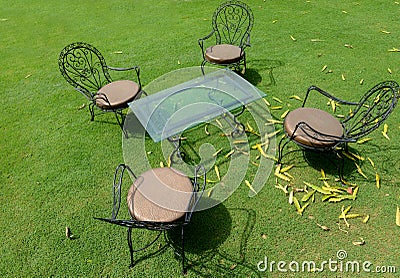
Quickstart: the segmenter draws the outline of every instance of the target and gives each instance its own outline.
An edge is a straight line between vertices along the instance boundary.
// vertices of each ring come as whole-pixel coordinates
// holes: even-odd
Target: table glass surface
[[[228,69],[222,69],[201,76],[180,84],[141,98],[130,103],[130,108],[136,116],[153,140],[157,142],[180,133],[187,129],[204,122],[207,122],[230,111],[266,96],[265,94],[239,75]]]

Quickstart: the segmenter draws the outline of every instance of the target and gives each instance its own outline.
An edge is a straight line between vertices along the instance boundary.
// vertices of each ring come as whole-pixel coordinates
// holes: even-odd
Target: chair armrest
[[[210,38],[215,32],[215,30],[214,30],[211,32],[206,36],[202,38],[198,39],[198,43],[202,51],[203,56],[204,58],[204,50],[205,52],[204,46],[204,42]]]
[[[114,174],[113,185],[112,192],[113,190],[113,206],[112,210],[111,219],[115,220],[117,217],[119,210],[121,202],[121,190],[123,178],[126,169],[136,180],[136,176],[130,168],[130,167],[124,164],[119,164],[116,169]]]
[[[125,71],[134,70],[134,71],[136,74],[136,78],[139,85],[139,88],[141,88],[140,72],[140,68],[139,66],[135,66],[126,68],[122,68],[116,67],[107,66],[108,69],[116,71]]]
[[[197,165],[194,171],[193,192],[191,202],[190,210],[186,213],[185,218],[185,222],[189,222],[192,214],[198,203],[202,197],[205,189],[206,183],[206,171],[204,166],[202,165]],[[198,180],[199,175],[202,175],[203,182],[199,185]]]
[[[340,99],[327,92],[320,88],[316,86],[313,85],[308,88],[305,99],[304,99],[302,107],[304,107],[311,91],[316,91],[328,98],[333,100],[341,104],[354,105],[358,105],[358,102],[351,102]]]

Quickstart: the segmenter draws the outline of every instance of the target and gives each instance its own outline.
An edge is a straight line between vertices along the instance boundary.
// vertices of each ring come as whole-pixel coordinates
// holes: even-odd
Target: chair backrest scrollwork
[[[87,98],[92,99],[99,89],[112,81],[105,60],[101,54],[96,48],[89,44],[81,42],[73,43],[65,47],[60,54],[58,64],[59,62],[59,68],[62,74],[67,81],[69,83],[77,90],[84,94]]]
[[[361,99],[354,110],[350,111],[349,115],[341,122],[345,128],[345,137],[356,139],[366,135],[371,132],[377,129],[395,108],[399,94],[399,86],[397,82],[393,81],[384,81],[371,88]]]
[[[212,23],[213,21],[213,28],[216,34],[216,44],[220,44],[224,43],[241,46],[245,44],[248,37],[253,26],[254,17],[252,12],[248,5],[242,2],[235,0],[224,3],[220,5],[214,13]]]

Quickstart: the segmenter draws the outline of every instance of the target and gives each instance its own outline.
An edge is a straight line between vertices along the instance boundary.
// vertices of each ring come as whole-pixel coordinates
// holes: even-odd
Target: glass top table
[[[239,75],[228,69],[222,69],[201,76],[175,86],[168,88],[134,101],[129,104],[130,108],[135,115],[146,130],[155,143],[171,137],[199,124],[209,121],[237,108],[264,97],[265,94]]]

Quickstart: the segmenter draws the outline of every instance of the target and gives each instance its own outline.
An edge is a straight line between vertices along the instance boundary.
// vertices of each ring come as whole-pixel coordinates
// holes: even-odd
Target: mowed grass
[[[66,83],[58,69],[57,59],[62,48],[71,42],[82,41],[93,44],[102,52],[109,65],[119,67],[140,65],[143,85],[148,84],[157,77],[176,69],[200,65],[202,57],[196,39],[209,34],[212,14],[220,2],[212,1],[152,1],[17,1],[1,1],[0,22],[1,37],[0,60],[1,71],[0,90],[2,105],[0,124],[0,153],[1,249],[0,272],[6,277],[83,277],[113,276],[175,277],[180,275],[180,261],[171,249],[162,249],[165,243],[163,239],[150,250],[139,255],[141,259],[134,268],[128,269],[129,256],[125,229],[92,220],[94,216],[107,217],[111,211],[111,187],[113,171],[123,160],[121,132],[112,114],[101,115],[91,123],[87,109],[78,109],[87,100]],[[248,197],[248,188],[242,180],[233,195],[219,206],[195,214],[187,231],[188,277],[276,277],[280,276],[317,277],[351,277],[345,270],[330,271],[326,266],[324,273],[293,272],[288,269],[289,262],[338,260],[337,252],[344,249],[347,253],[346,261],[372,262],[371,271],[377,266],[395,266],[400,273],[399,244],[400,228],[395,225],[396,206],[400,205],[399,154],[400,113],[396,110],[387,121],[390,141],[383,137],[380,129],[369,136],[374,139],[362,145],[354,144],[352,151],[372,159],[381,178],[381,189],[375,187],[374,171],[366,161],[360,163],[369,180],[363,178],[349,162],[345,176],[360,187],[357,199],[334,204],[322,202],[319,195],[300,217],[285,194],[275,187],[275,177],[265,174],[265,187],[253,198]],[[285,106],[280,110],[269,111],[278,120],[286,109],[298,108],[302,103],[289,97],[295,94],[303,98],[309,85],[317,85],[341,98],[356,101],[372,86],[383,80],[400,80],[400,53],[387,51],[399,47],[399,19],[400,5],[394,1],[253,1],[245,1],[253,10],[255,21],[250,48],[247,53],[248,69],[247,78],[268,95],[266,99],[273,105]],[[293,187],[303,187],[303,180],[320,185],[320,169],[324,164],[308,164],[300,152],[287,157],[286,163],[296,165],[289,172],[294,176]],[[360,219],[349,219],[350,229],[340,222],[341,231],[337,225],[341,207],[350,205],[353,213],[367,214],[371,217],[365,225]],[[264,272],[259,272],[256,265],[267,257],[269,262],[285,261],[288,272],[281,273],[275,264]],[[141,242],[152,240],[152,233],[134,231],[134,243],[139,247]],[[198,145],[209,140],[218,147],[223,141],[204,138],[202,131],[197,131]],[[258,169],[250,164],[245,177],[250,180]],[[165,158],[155,155],[151,156],[151,165],[157,165]],[[70,227],[75,239],[66,239],[65,226]],[[335,173],[327,166],[329,182],[334,183]],[[360,270],[362,277],[377,275]],[[366,242],[361,246],[353,245],[361,238]],[[245,112],[242,122],[252,121]],[[331,229],[325,232],[318,224]],[[282,100],[283,104],[278,104],[274,97]],[[381,277],[396,276],[392,272]],[[114,78],[129,78],[121,74]]]

